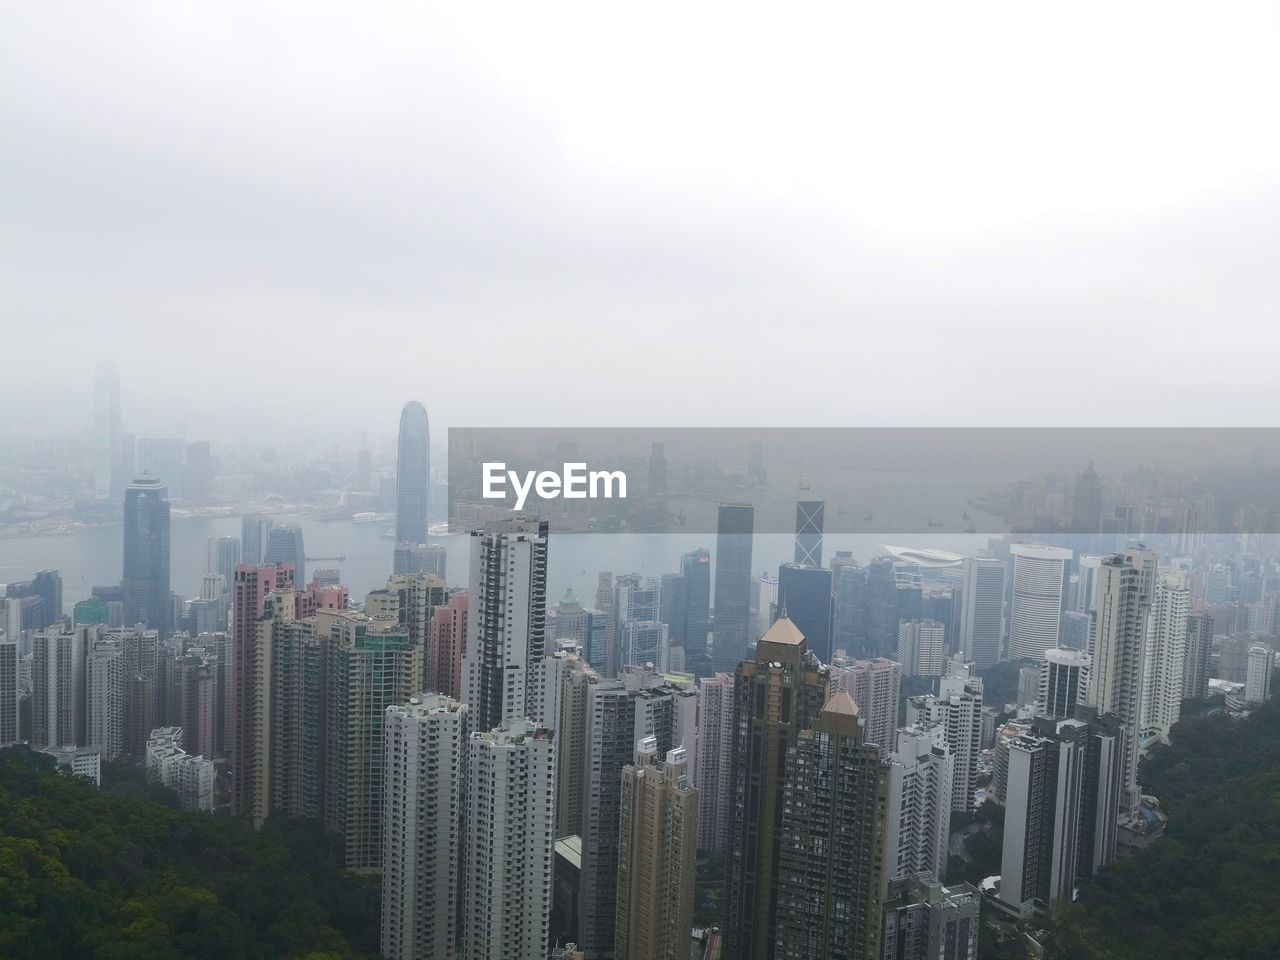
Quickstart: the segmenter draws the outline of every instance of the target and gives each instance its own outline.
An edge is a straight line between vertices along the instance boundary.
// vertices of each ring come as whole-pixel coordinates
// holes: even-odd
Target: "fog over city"
[[[497,6],[41,4],[9,5],[0,32],[0,119],[6,131],[0,211],[0,269],[6,330],[19,333],[27,362],[7,363],[0,385],[0,431],[83,430],[90,419],[95,361],[118,361],[125,421],[138,433],[189,430],[216,440],[305,436],[390,442],[403,400],[421,398],[437,432],[450,425],[922,425],[982,424],[1263,425],[1273,421],[1280,129],[1274,122],[1276,7],[1265,3],[1187,4],[1073,5],[1071,13],[1017,4],[788,8],[723,3],[610,8],[584,3]]]

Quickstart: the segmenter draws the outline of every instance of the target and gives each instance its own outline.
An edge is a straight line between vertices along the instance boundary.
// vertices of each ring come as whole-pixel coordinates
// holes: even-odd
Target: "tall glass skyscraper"
[[[291,563],[293,571],[293,582],[299,589],[306,584],[305,551],[302,531],[299,525],[292,523],[271,526],[268,536],[264,560],[265,565],[278,566]]]
[[[719,505],[717,527],[716,562],[714,597],[713,658],[716,669],[728,672],[735,670],[740,662],[746,659],[751,639],[748,634],[754,507],[745,503],[725,503]]]
[[[145,476],[134,481],[125,491],[122,590],[125,622],[130,625],[141,623],[159,632],[162,638],[171,631],[172,603],[170,592],[170,510],[166,488],[157,477]]]
[[[420,402],[410,401],[403,408],[400,420],[398,442],[395,523],[395,543],[419,544],[427,542],[428,522],[429,457],[429,429],[427,412]],[[396,573],[405,572],[395,568]]]

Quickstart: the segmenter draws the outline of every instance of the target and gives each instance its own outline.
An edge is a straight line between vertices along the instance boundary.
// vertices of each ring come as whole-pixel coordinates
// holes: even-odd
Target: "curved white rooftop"
[[[931,568],[941,568],[958,566],[966,559],[963,555],[937,549],[909,547],[890,545],[880,545],[880,550],[885,554],[896,559],[917,564],[922,567]]]

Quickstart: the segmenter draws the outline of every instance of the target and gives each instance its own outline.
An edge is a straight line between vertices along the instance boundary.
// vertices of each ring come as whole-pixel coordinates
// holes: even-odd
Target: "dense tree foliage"
[[[1208,957],[1259,960],[1280,956],[1280,704],[1274,701],[1245,720],[1235,722],[1222,713],[1186,718],[1173,728],[1170,746],[1153,750],[1141,769],[1145,791],[1158,796],[1170,819],[1165,835],[1133,857],[1123,859],[1081,890],[1080,900],[1062,913],[1054,955],[1061,960],[1201,960]]]
[[[244,819],[185,814],[150,800],[115,796],[57,774],[50,758],[23,748],[0,749],[0,958],[167,958],[369,957],[377,955],[378,891],[374,880],[345,874],[337,842],[314,825],[294,821],[270,822],[256,832]]]

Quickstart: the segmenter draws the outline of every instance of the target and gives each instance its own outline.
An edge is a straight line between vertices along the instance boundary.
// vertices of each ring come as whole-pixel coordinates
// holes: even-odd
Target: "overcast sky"
[[[682,425],[1274,424],[1280,393],[1280,122],[1280,13],[1273,3],[518,4],[8,3],[0,19],[0,275],[4,331],[0,423],[89,424],[94,359],[119,360],[127,428],[169,432],[181,416],[194,436],[298,430],[391,434],[405,398],[423,400],[434,425],[678,424]]]

